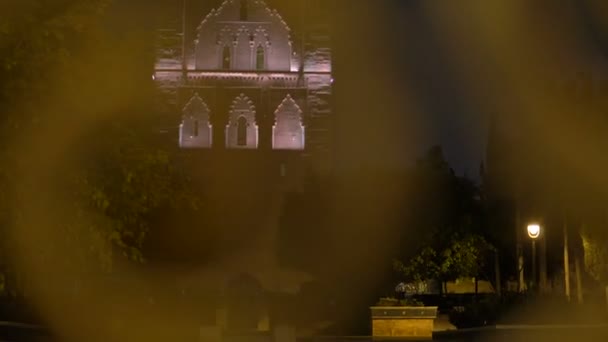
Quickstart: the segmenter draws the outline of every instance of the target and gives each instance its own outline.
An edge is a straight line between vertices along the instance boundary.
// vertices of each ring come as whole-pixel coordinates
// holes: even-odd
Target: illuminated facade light
[[[266,1],[238,0],[224,0],[219,7],[208,13],[194,32],[196,39],[185,44],[194,43],[194,49],[179,57],[169,54],[165,49],[161,50],[152,79],[159,85],[159,89],[181,107],[185,105],[179,126],[179,145],[183,148],[246,149],[271,149],[279,151],[321,151],[329,148],[327,135],[331,128],[326,119],[332,118],[327,89],[334,83],[331,73],[331,48],[325,45],[326,40],[311,41],[305,47],[293,43],[289,26],[277,11],[268,7]],[[224,99],[235,99],[232,103]],[[186,97],[195,94],[191,99]]]

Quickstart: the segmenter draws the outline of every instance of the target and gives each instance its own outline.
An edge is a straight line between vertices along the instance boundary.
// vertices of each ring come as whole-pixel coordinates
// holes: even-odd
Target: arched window
[[[225,69],[230,69],[231,67],[231,53],[230,46],[226,46],[223,48],[222,59],[222,68]]]
[[[247,21],[248,19],[248,1],[246,0],[241,0],[240,3],[240,20],[243,21]]]
[[[264,49],[262,45],[259,45],[256,51],[256,70],[264,70],[265,68],[265,53]]]
[[[247,144],[247,131],[248,123],[246,118],[242,116],[238,119],[237,128],[237,145],[240,146],[246,146]]]
[[[230,149],[258,149],[258,127],[256,123],[256,116],[255,107],[250,99],[245,94],[241,94],[235,98],[230,108],[228,124],[226,126],[226,130],[225,134],[226,140],[226,147]]]
[[[280,150],[305,150],[305,128],[302,122],[303,112],[291,96],[287,95],[275,112],[275,124],[273,127],[273,149]]]
[[[194,137],[198,137],[199,135],[199,122],[198,120],[194,120],[193,125],[193,129],[192,136]]]
[[[208,107],[201,97],[196,92],[183,109],[182,121],[180,125],[179,138],[179,143],[181,148],[211,148],[212,144],[213,130],[210,121],[210,111]]]

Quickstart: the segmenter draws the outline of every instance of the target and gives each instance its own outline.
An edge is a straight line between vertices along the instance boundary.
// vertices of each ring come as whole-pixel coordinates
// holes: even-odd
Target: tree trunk
[[[608,310],[608,286],[606,286],[606,310]]]
[[[495,252],[494,262],[495,274],[495,289],[496,295],[501,296],[501,283],[500,264],[499,255],[497,249]]]
[[[605,289],[606,301],[606,305],[607,305],[606,307],[608,311],[608,286],[606,286]]]
[[[581,268],[580,257],[577,255],[575,258],[575,268],[576,278],[577,296],[577,300],[579,304],[583,303],[582,282],[582,273]]]
[[[27,292],[26,287],[26,282],[24,273],[19,270],[18,269],[15,273],[15,291],[17,295],[17,296],[21,296],[25,297]]]
[[[477,297],[478,293],[478,278],[476,277],[474,278],[475,290],[475,297]]]
[[[518,288],[519,292],[525,292],[527,288],[526,285],[524,275],[524,260],[521,249],[521,243],[519,246],[518,265],[518,269],[519,283]]]
[[[516,232],[516,267],[518,279],[518,292],[524,292],[526,288],[525,284],[524,273],[524,266],[523,251],[521,241],[521,233],[522,235],[520,224],[520,218],[519,207],[516,210],[515,226]]]
[[[566,300],[570,301],[571,297],[570,288],[570,280],[569,257],[569,252],[568,235],[567,222],[568,221],[564,220],[563,230],[564,238],[564,281]]]

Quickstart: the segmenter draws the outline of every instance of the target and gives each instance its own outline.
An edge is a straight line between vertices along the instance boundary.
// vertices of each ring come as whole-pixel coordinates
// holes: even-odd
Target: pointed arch
[[[237,121],[237,146],[243,147],[242,146],[247,146],[247,130],[248,124],[247,119],[243,116],[241,116]]]
[[[275,124],[273,127],[273,149],[280,150],[305,150],[305,128],[303,124],[303,112],[289,93],[278,107],[274,114],[275,116]]]
[[[255,117],[256,115],[255,107],[250,99],[245,94],[241,94],[234,99],[230,108],[228,125],[226,127],[226,148],[245,149],[256,149],[258,146],[258,128]]]
[[[232,63],[232,54],[230,45],[226,45],[223,47],[222,54],[222,69],[226,70],[231,69]]]
[[[264,70],[266,65],[265,56],[266,53],[264,48],[262,44],[259,44],[256,50],[256,70]]]
[[[277,11],[270,8],[264,0],[224,0],[220,6],[209,14],[200,24],[197,30],[197,35],[195,43],[195,68],[202,70],[230,69],[235,70],[255,70],[256,62],[255,58],[257,45],[262,42],[265,49],[264,66],[265,70],[290,71],[293,57],[293,50],[291,32],[290,28],[282,17]],[[227,34],[222,34],[222,39],[218,42],[217,35],[218,29],[235,31],[244,25],[252,29],[256,26],[263,26],[268,32],[269,36],[258,36],[253,46],[247,44],[247,35],[238,36],[238,44],[234,41],[234,37]],[[232,46],[230,58],[224,55],[224,45]],[[228,67],[228,58],[231,66]]]
[[[199,136],[199,120],[194,120],[194,123],[192,132],[192,136],[195,138]]]
[[[197,92],[196,92],[182,110],[182,121],[180,125],[179,142],[181,148],[212,148],[212,126],[210,122],[210,111],[207,105]]]

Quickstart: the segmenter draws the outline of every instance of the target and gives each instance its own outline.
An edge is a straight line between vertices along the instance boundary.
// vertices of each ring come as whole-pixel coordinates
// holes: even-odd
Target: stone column
[[[228,121],[228,113],[230,109],[230,103],[222,86],[216,88],[215,93],[215,101],[214,106],[211,110],[211,115],[210,119],[213,129],[213,150],[224,150],[226,147],[226,141],[225,132]]]
[[[257,123],[259,127],[259,149],[261,150],[268,151],[272,149],[272,136],[273,114],[273,110],[270,105],[270,96],[271,94],[269,90],[265,88],[260,88],[259,101],[256,107],[257,113]]]

